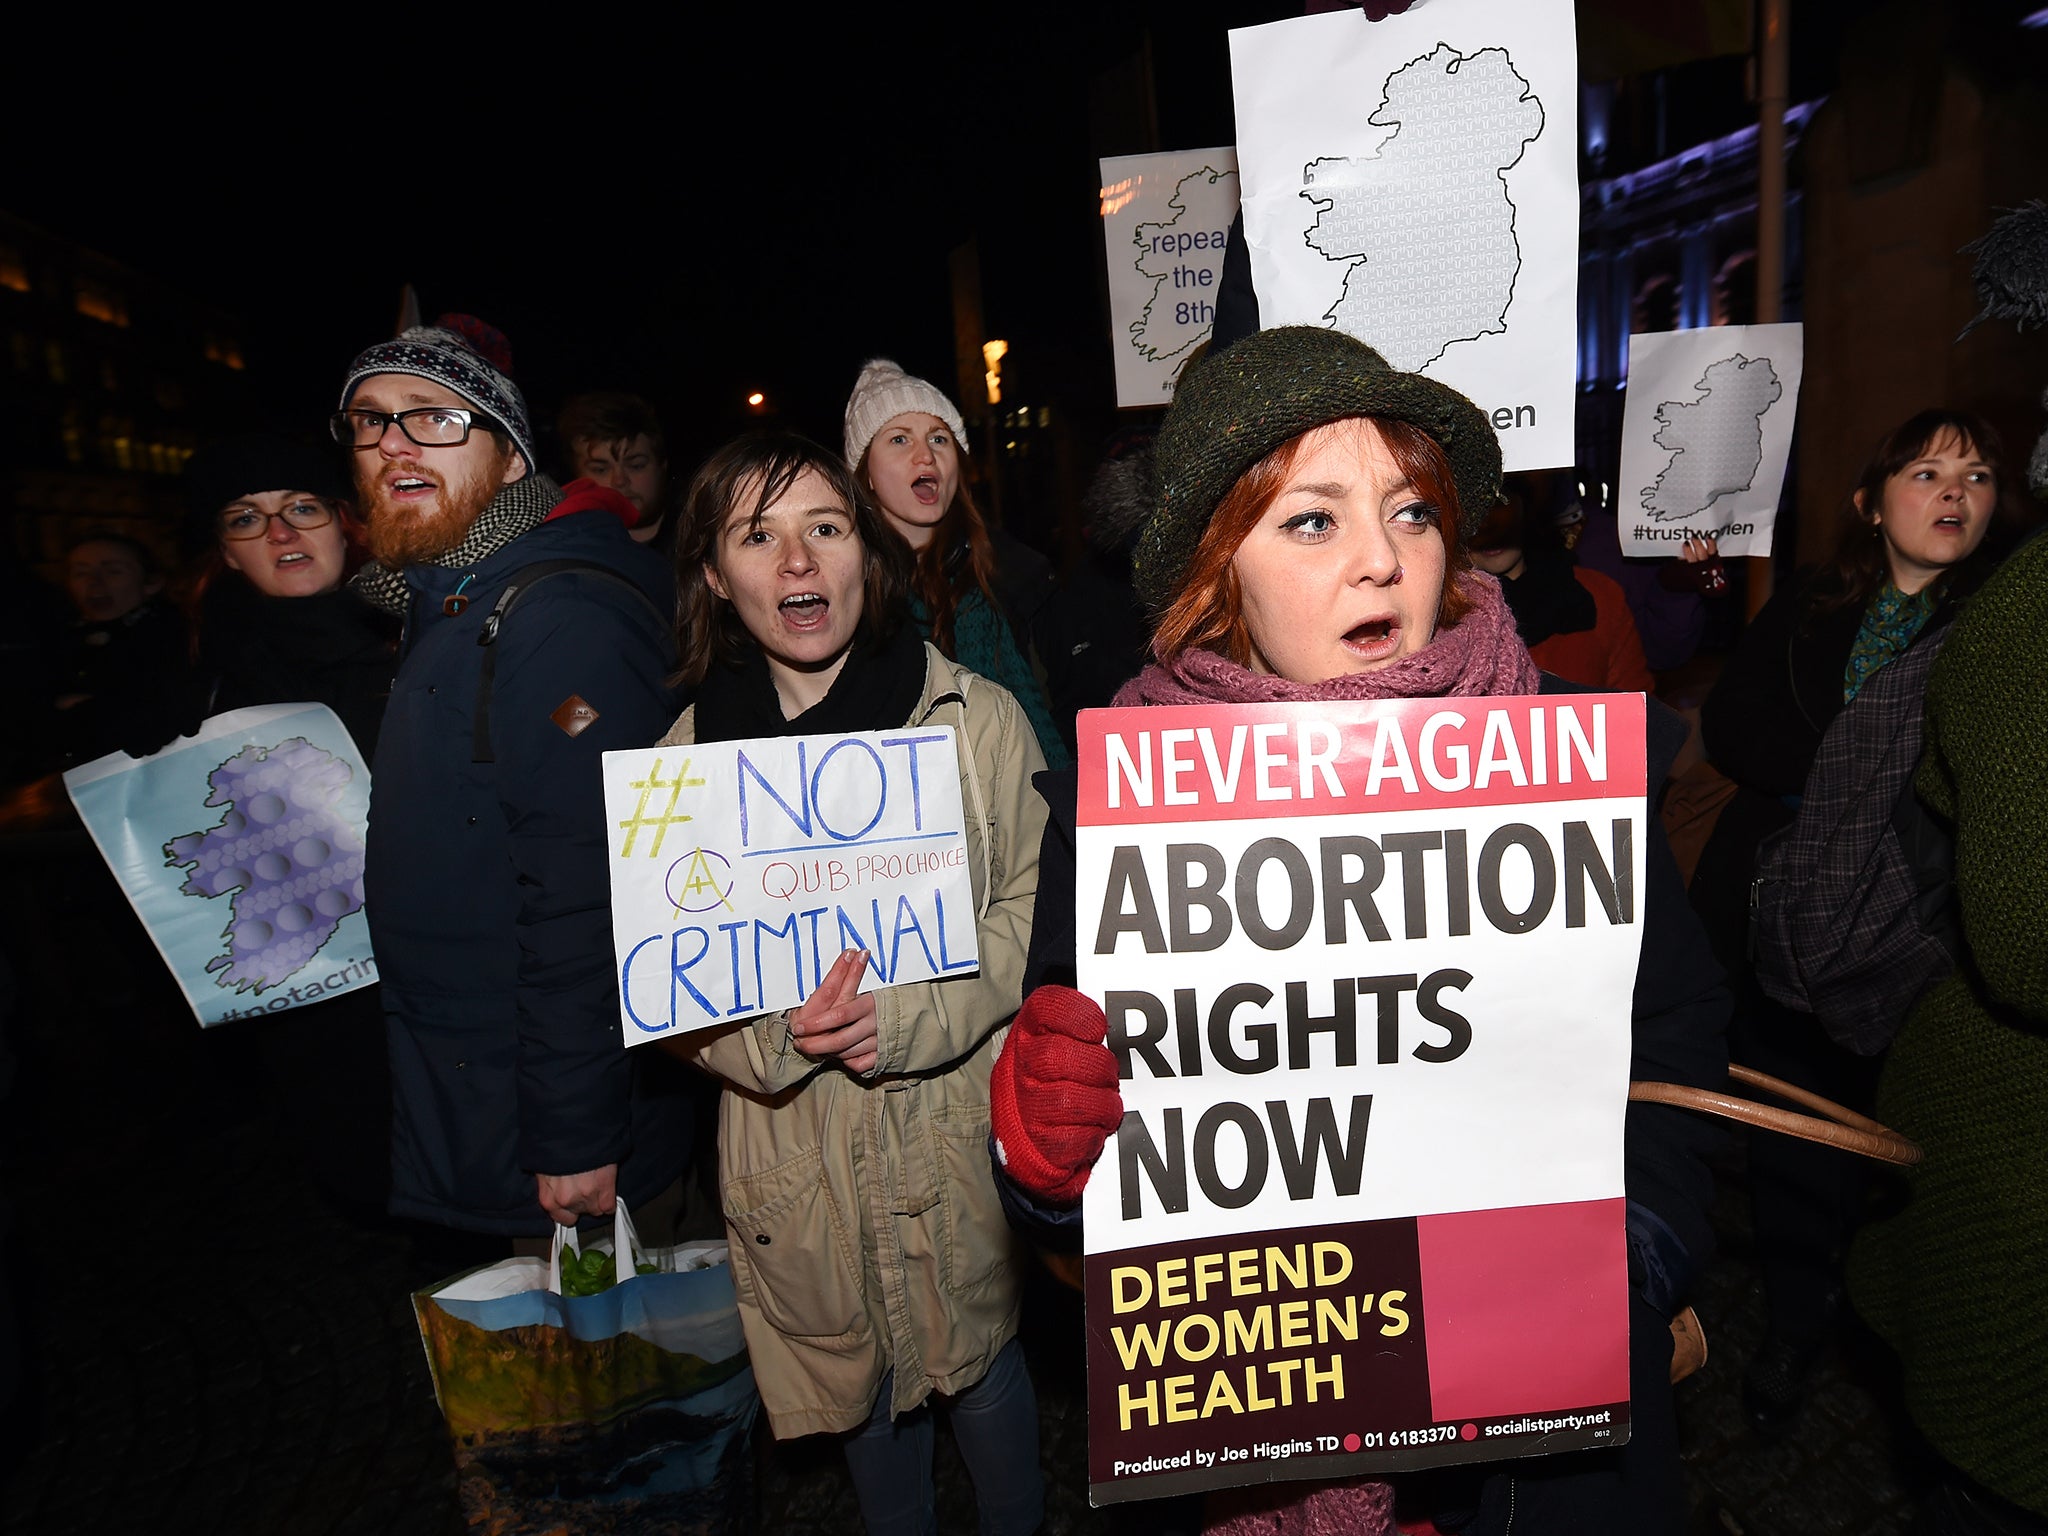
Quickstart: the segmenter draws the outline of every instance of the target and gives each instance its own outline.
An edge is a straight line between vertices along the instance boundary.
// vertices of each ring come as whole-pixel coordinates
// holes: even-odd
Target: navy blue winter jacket
[[[365,894],[386,1009],[394,1091],[393,1213],[479,1231],[529,1235],[553,1229],[537,1201],[534,1173],[571,1174],[619,1162],[619,1194],[632,1204],[671,1184],[687,1162],[692,1112],[682,1095],[655,1096],[623,1046],[612,943],[600,753],[654,743],[677,713],[666,679],[672,665],[672,579],[661,557],[635,544],[612,517],[588,511],[545,523],[468,570],[413,566],[404,647],[374,763]],[[497,638],[490,735],[495,762],[473,762],[473,721],[486,650],[477,643],[487,617],[513,573],[538,561],[587,560],[628,578],[648,602],[606,577],[573,571],[533,585],[505,620]],[[560,723],[573,696],[595,714],[573,737]],[[442,603],[472,571],[463,612],[448,617]]]

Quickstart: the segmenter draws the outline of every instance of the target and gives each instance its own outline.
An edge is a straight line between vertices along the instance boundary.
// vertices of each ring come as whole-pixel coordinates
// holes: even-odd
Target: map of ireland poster
[[[1111,345],[1120,407],[1165,405],[1171,399],[1180,371],[1213,329],[1228,230],[1237,210],[1238,182],[1234,150],[1218,149],[1102,158],[1100,206],[1106,250],[1111,308]]]
[[[370,784],[367,763],[337,716],[322,704],[298,703],[250,707],[217,715],[147,758],[117,752],[67,771],[63,780],[74,806],[203,1028],[287,1010],[377,982],[363,902],[363,857]]]
[[[1788,460],[1803,363],[1803,327],[1796,323],[1718,327],[1631,336],[1617,506],[1624,555],[1673,557],[1688,536],[1711,536],[1725,556],[1768,556]]]
[[[1433,0],[1376,23],[1350,8],[1230,33],[1245,232],[1263,325],[1309,324],[1341,329],[1374,346],[1398,369],[1424,372],[1468,395],[1494,423],[1508,470],[1570,465],[1573,459],[1578,211],[1575,30],[1570,0]]]

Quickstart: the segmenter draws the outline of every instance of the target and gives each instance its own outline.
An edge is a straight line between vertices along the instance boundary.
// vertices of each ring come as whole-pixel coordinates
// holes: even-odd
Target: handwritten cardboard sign
[[[1087,1184],[1084,1211],[1091,1498],[1096,1504],[1276,1479],[1317,1479],[1625,1443],[1629,1424],[1622,1143],[1645,865],[1644,703],[1638,694],[1092,710],[1081,714],[1077,900],[1080,987],[1103,1004],[1127,1113]]]
[[[865,949],[869,958],[861,990],[967,973],[979,963],[954,729],[925,726],[891,731],[759,739],[606,753],[604,766],[614,930],[625,1041],[630,1046],[795,1006],[808,997],[844,950]]]

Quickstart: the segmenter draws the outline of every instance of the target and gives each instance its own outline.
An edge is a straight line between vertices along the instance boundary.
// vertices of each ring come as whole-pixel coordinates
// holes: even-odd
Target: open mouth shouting
[[[799,633],[812,633],[823,629],[829,618],[830,602],[823,594],[813,591],[805,591],[792,594],[782,599],[778,606],[779,617],[791,629]]]
[[[437,481],[413,472],[403,471],[384,475],[383,482],[387,496],[395,502],[413,502],[431,497],[439,488]]]
[[[936,507],[939,502],[941,488],[939,478],[934,472],[926,471],[918,475],[911,481],[910,490],[914,498],[922,505],[928,507]]]
[[[1342,638],[1344,649],[1359,660],[1369,662],[1383,660],[1393,656],[1398,652],[1401,630],[1398,620],[1393,615],[1382,615],[1367,620],[1346,631]]]

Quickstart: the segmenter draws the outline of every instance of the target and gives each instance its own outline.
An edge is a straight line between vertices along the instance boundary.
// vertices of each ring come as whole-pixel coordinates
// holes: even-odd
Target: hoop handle
[[[1703,1088],[1662,1082],[1631,1082],[1629,1092],[1630,1101],[1659,1103],[1731,1119],[1761,1129],[1778,1132],[1898,1166],[1911,1167],[1921,1163],[1924,1154],[1918,1145],[1902,1134],[1819,1095],[1748,1067],[1730,1064],[1729,1077],[1745,1087],[1798,1103],[1816,1113],[1806,1115]]]

